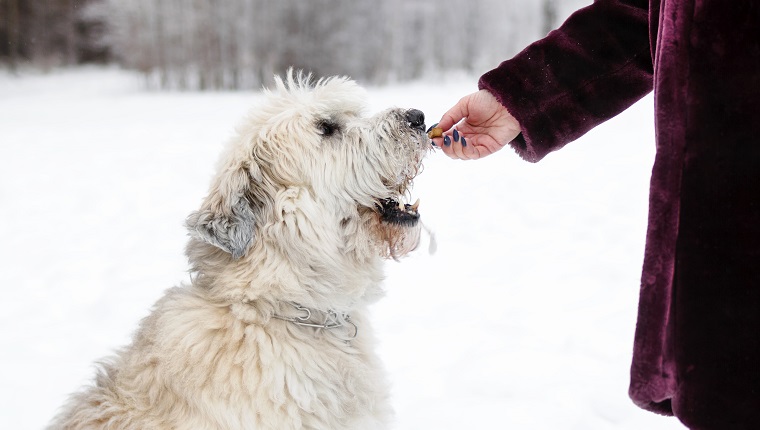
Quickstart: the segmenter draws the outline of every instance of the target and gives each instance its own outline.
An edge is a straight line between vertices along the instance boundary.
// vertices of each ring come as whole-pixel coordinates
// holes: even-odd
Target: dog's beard
[[[419,198],[413,203],[407,203],[410,193],[413,176],[405,177],[402,184],[396,187],[389,197],[375,198],[374,208],[369,208],[374,214],[374,234],[381,244],[381,253],[383,257],[396,259],[416,249],[420,239],[420,227]],[[413,168],[416,174],[419,170],[419,164]]]
[[[397,259],[416,249],[420,241],[421,224],[417,213],[417,219],[411,221],[401,221],[399,217],[389,220],[387,215],[377,209],[373,210],[365,207],[363,217],[368,227],[377,252],[381,257]],[[400,215],[402,218],[410,215]]]

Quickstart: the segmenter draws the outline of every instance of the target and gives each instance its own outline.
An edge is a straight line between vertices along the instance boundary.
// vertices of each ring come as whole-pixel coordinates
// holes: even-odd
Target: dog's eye
[[[332,136],[340,130],[339,125],[335,122],[327,120],[319,121],[318,127],[323,137],[328,137]]]

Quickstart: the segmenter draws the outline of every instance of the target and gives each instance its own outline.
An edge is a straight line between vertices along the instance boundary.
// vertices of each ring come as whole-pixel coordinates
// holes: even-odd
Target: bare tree
[[[0,0],[0,60],[12,65],[24,60],[44,67],[106,58],[112,51],[123,66],[141,71],[149,84],[160,88],[201,89],[256,88],[291,67],[307,70],[318,76],[340,74],[375,83],[413,79],[442,70],[456,70],[477,73],[492,67],[557,26],[561,17],[592,0],[382,0]]]
[[[20,17],[18,0],[6,0],[1,3],[3,7],[5,18],[2,22],[2,27],[0,27],[0,34],[4,34],[8,44],[2,44],[7,46],[7,55],[9,64],[12,70],[14,70],[17,64],[19,56],[19,21]]]
[[[440,70],[460,70],[470,72],[481,72],[514,54],[521,47],[541,36],[543,31],[558,24],[558,0],[343,0],[90,0],[107,2],[111,44],[125,66],[142,71],[149,82],[164,88],[232,89],[256,87],[269,82],[274,74],[283,74],[289,66],[310,71],[319,76],[341,74],[374,83],[413,79]],[[591,0],[571,0],[588,4]]]
[[[555,29],[558,23],[558,13],[557,0],[542,0],[542,10],[543,18],[542,33],[547,34],[551,31]]]
[[[20,61],[43,67],[76,64],[93,58],[92,53],[99,50],[92,44],[91,31],[99,25],[90,17],[85,18],[83,11],[98,0],[0,0],[0,62],[5,62],[14,68]]]

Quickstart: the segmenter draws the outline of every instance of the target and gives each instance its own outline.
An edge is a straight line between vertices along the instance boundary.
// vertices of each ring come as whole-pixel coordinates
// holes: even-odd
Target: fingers
[[[443,129],[444,136],[433,139],[433,144],[442,149],[445,154],[453,159],[472,160],[487,156],[499,150],[519,132],[519,125],[503,106],[488,91],[482,90],[463,97],[450,109],[443,115],[437,127]]]
[[[480,151],[461,133],[456,129],[452,129],[442,137],[433,139],[433,143],[438,147],[449,157],[453,159],[468,160],[477,159],[481,157]]]
[[[473,156],[477,156],[477,152],[467,145],[466,137],[461,134],[458,129],[452,129],[456,124],[469,116],[469,98],[473,95],[468,95],[459,100],[453,107],[443,114],[437,126],[444,130],[444,136],[433,139],[433,144],[442,149],[445,154],[451,158],[458,159],[472,159]]]

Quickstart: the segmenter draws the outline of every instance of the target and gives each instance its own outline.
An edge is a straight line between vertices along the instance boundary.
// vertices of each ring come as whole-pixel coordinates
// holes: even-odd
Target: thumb
[[[469,103],[469,94],[458,101],[455,105],[444,114],[438,124],[438,126],[445,131],[450,129],[460,121],[469,115],[469,111],[468,107]]]

